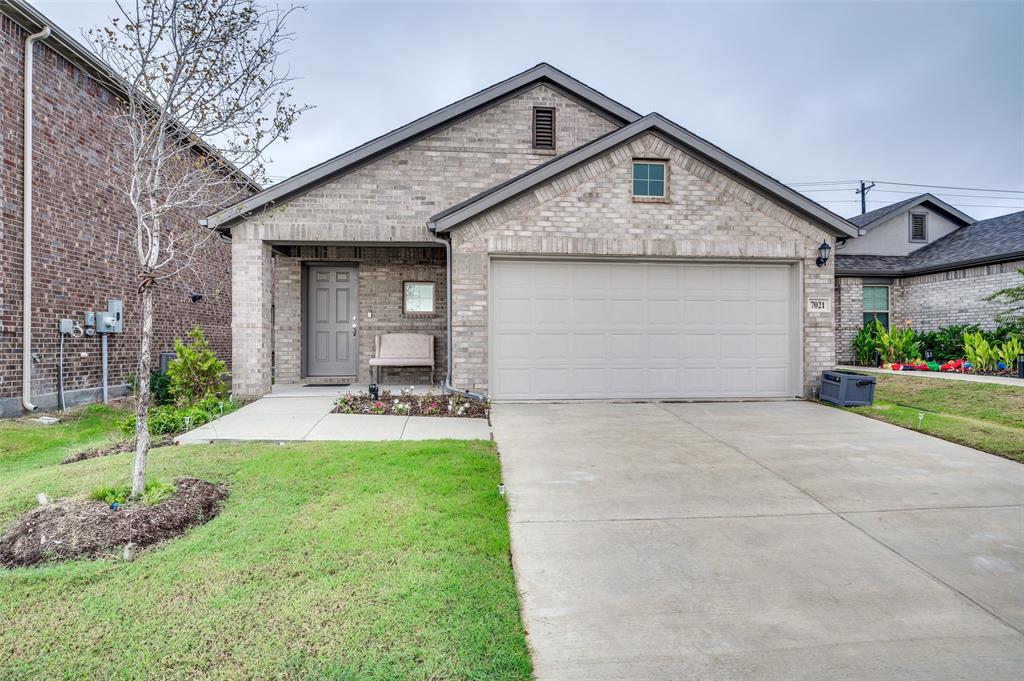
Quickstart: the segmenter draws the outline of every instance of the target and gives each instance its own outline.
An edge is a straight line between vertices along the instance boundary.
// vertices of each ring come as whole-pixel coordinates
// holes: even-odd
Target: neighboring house
[[[837,246],[835,260],[836,284],[836,355],[839,362],[853,362],[852,339],[866,321],[876,317],[886,325],[911,323],[917,330],[931,330],[954,324],[977,324],[989,330],[996,325],[995,318],[1002,308],[996,303],[984,300],[991,293],[1019,283],[1018,269],[1024,267],[1024,211],[977,222],[950,205],[930,195],[926,194],[849,219],[865,233],[856,239]]]
[[[642,116],[547,64],[541,64],[295,176],[209,218],[207,224],[231,235],[233,256],[233,387],[238,396],[255,397],[269,392],[272,382],[368,382],[376,335],[403,332],[433,335],[439,369],[449,370],[453,386],[502,399],[791,397],[811,394],[822,370],[834,366],[833,259],[818,267],[819,247],[856,234],[849,222],[656,113]],[[386,382],[426,380],[428,369],[390,369]],[[446,265],[452,267],[450,310]]]
[[[110,336],[109,382],[115,395],[124,393],[126,376],[136,370],[140,330],[134,248],[122,225],[131,224],[130,211],[114,177],[120,151],[115,136],[121,134],[113,119],[121,81],[105,64],[22,0],[0,0],[0,241],[0,416],[22,413],[24,189],[24,91],[26,38],[49,26],[51,34],[33,45],[32,244],[31,401],[43,409],[56,406],[60,336],[57,325],[62,317],[82,322],[87,311],[105,310],[110,298],[124,301],[124,333]],[[194,272],[181,279],[168,281],[158,289],[154,353],[171,349],[173,339],[196,325],[202,325],[216,350],[227,359],[230,355],[230,246],[213,238]],[[68,405],[97,399],[101,382],[100,337],[65,339],[65,390]],[[203,294],[200,302],[191,302],[192,292]]]

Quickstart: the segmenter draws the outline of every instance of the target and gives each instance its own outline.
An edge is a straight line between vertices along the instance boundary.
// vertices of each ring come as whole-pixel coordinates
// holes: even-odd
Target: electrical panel
[[[95,311],[95,326],[96,332],[101,334],[108,333],[123,333],[123,301],[119,300],[109,300],[107,311]]]

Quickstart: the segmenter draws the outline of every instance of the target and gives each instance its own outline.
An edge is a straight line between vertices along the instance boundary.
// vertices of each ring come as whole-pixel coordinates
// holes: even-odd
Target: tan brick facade
[[[834,292],[832,262],[822,268],[816,267],[817,248],[823,239],[833,242],[820,229],[776,203],[738,183],[657,136],[648,133],[455,229],[452,233],[454,293],[454,379],[458,386],[485,391],[488,385],[488,280],[491,257],[498,255],[618,256],[685,259],[700,258],[750,258],[798,263],[802,267],[803,298],[831,298]],[[832,312],[803,312],[804,390],[810,395],[822,370],[834,366],[834,321]],[[670,202],[634,202],[631,195],[631,163],[633,158],[656,158],[669,160]]]
[[[995,318],[1003,308],[999,304],[984,300],[991,293],[1021,283],[1017,270],[1024,267],[1024,260],[967,268],[903,278],[867,280],[867,283],[887,283],[890,287],[890,321],[903,324],[909,320],[914,329],[928,331],[947,326],[976,324],[985,329],[993,329],[997,325]],[[859,277],[837,277],[837,318],[836,355],[840,362],[853,362],[852,339],[863,323],[863,307],[862,288],[866,280]]]
[[[429,239],[425,224],[431,215],[612,130],[619,125],[541,83],[455,124],[232,227],[236,263],[245,263],[247,275],[234,274],[236,301],[233,328],[236,337],[233,374],[237,394],[250,397],[266,393],[271,387],[271,366],[274,362],[274,381],[287,382],[302,380],[302,318],[301,263],[307,260],[357,262],[359,269],[361,338],[359,381],[367,381],[374,334],[387,331],[430,333],[436,337],[435,360],[443,370],[446,352],[444,337],[444,252]],[[405,276],[430,277],[436,284],[438,315],[425,319],[401,315],[401,284]],[[534,106],[552,106],[557,110],[557,149],[553,152],[532,149],[532,111]],[[299,257],[275,256],[274,273],[278,279],[272,295],[264,299],[261,285],[249,276],[262,268],[262,253],[270,258],[269,244],[323,244],[319,247],[303,246]],[[388,369],[388,380],[425,379],[423,370]],[[269,319],[272,304],[275,321],[272,340]],[[376,316],[371,322],[365,314],[372,307]]]

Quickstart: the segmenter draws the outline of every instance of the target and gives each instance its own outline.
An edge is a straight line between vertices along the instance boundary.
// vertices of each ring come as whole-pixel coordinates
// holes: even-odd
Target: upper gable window
[[[632,193],[633,197],[650,198],[666,198],[666,163],[662,161],[644,161],[633,161],[632,184]]]
[[[910,235],[909,240],[912,242],[927,242],[927,213],[910,213]]]
[[[555,109],[551,107],[535,107],[533,110],[533,148],[541,150],[554,150],[556,146]]]

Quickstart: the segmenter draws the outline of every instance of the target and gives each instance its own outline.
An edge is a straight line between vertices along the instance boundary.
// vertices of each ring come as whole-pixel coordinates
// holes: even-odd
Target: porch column
[[[248,399],[259,397],[271,390],[271,327],[272,260],[270,246],[260,238],[258,225],[244,222],[232,229],[232,389],[236,397]]]

